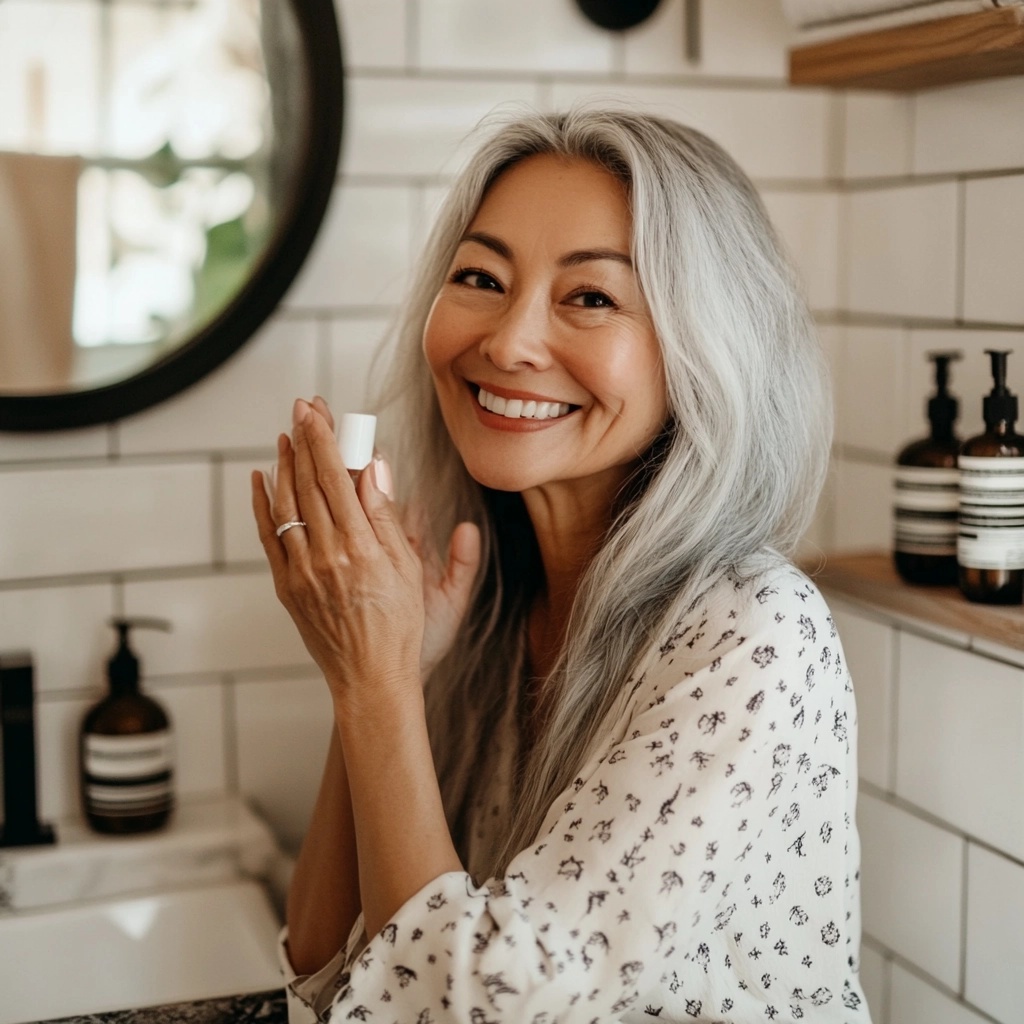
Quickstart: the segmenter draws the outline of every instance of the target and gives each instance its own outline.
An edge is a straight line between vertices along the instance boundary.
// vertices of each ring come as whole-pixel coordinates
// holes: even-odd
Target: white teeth
[[[479,404],[489,411],[508,418],[549,419],[559,418],[568,414],[571,408],[568,403],[563,403],[515,399],[507,400],[480,388],[477,396]]]

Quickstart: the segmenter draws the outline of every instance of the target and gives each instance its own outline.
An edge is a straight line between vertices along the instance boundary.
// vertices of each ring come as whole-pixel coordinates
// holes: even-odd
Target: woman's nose
[[[511,371],[527,368],[542,369],[549,367],[552,360],[548,338],[549,326],[547,318],[540,309],[523,303],[511,306],[481,340],[480,349],[482,355],[500,370]]]

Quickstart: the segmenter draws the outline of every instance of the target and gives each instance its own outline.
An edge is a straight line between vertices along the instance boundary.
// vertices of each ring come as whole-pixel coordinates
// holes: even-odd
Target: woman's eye
[[[613,300],[603,292],[592,290],[588,290],[575,294],[570,300],[571,304],[582,306],[586,308],[614,308],[615,304]]]
[[[451,277],[451,282],[464,284],[472,288],[484,290],[501,290],[500,284],[490,275],[480,270],[470,269],[459,269]]]

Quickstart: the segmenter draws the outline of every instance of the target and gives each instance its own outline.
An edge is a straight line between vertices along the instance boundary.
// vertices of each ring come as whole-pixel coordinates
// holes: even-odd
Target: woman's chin
[[[534,469],[530,470],[506,464],[502,465],[466,463],[466,468],[471,477],[480,485],[492,490],[511,492],[520,492],[539,485],[545,482],[545,478]]]

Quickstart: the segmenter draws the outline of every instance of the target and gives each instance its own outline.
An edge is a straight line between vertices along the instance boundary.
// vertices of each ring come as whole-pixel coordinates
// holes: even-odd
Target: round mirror
[[[333,0],[0,0],[0,399],[0,430],[53,430],[107,422],[141,410],[184,389],[220,364],[249,338],[281,299],[309,250],[332,191],[340,145],[343,108],[342,60]]]

